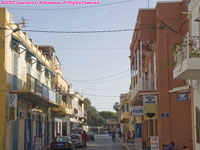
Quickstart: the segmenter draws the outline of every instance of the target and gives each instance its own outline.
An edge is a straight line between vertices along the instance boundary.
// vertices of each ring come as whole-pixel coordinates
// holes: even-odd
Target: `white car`
[[[79,134],[74,134],[70,135],[72,141],[75,147],[83,147],[82,138],[83,137]]]

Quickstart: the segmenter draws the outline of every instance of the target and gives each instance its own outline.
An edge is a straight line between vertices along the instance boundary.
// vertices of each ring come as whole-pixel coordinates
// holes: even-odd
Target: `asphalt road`
[[[87,148],[86,150],[128,150],[121,142],[116,139],[116,140],[117,141],[113,142],[111,137],[108,135],[95,135],[95,141],[89,141],[87,144]],[[84,150],[83,148],[79,148],[81,149],[76,149],[79,150]]]

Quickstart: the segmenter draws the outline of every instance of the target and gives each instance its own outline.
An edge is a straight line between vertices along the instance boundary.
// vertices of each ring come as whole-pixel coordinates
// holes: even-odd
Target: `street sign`
[[[150,139],[151,146],[151,150],[159,150],[159,137],[157,136],[151,136]]]
[[[168,118],[169,117],[169,113],[163,113],[161,114],[162,118]]]
[[[178,94],[177,97],[177,101],[181,102],[179,101],[185,101],[189,99],[188,93],[184,93],[182,94]]]
[[[144,115],[143,106],[133,106],[132,109],[132,115],[137,116],[139,116]]]
[[[156,119],[158,118],[157,102],[157,96],[155,95],[149,95],[147,96],[143,96],[144,113],[144,118],[145,120]]]

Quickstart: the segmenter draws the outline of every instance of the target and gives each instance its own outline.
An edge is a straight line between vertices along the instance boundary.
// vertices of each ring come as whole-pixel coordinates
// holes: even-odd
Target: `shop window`
[[[196,139],[197,143],[200,143],[200,110],[197,106],[196,108]]]

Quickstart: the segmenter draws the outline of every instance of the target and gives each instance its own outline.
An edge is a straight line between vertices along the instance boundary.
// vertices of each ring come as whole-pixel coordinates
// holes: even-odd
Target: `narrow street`
[[[126,148],[123,144],[124,143],[122,143],[116,139],[115,143],[114,141],[113,143],[112,140],[110,136],[105,134],[101,135],[95,135],[95,141],[93,142],[94,141],[89,141],[88,143],[87,150],[130,150]],[[83,150],[83,148],[82,148],[78,150]]]

